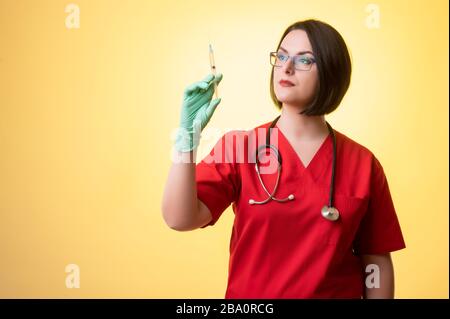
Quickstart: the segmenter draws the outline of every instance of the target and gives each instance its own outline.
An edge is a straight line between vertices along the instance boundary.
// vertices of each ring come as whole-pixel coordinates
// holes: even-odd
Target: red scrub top
[[[214,225],[226,208],[231,204],[235,215],[229,248],[230,254],[228,273],[228,283],[224,298],[361,298],[364,290],[364,270],[361,264],[360,254],[381,254],[406,248],[382,165],[368,149],[335,130],[337,146],[334,205],[340,212],[340,218],[334,222],[324,219],[321,215],[321,208],[328,203],[332,166],[332,138],[329,134],[309,164],[305,167],[285,136],[276,126],[272,132],[272,144],[277,143],[282,159],[281,176],[275,198],[285,198],[290,194],[296,196],[294,200],[281,203],[272,200],[262,205],[249,205],[249,199],[261,201],[268,197],[261,185],[255,170],[254,155],[256,147],[265,143],[265,133],[272,122],[268,122],[249,131],[232,131],[223,135],[209,154],[197,165],[196,174],[198,198],[209,208],[212,215],[212,221],[203,227]],[[260,175],[270,193],[274,188],[277,171]]]

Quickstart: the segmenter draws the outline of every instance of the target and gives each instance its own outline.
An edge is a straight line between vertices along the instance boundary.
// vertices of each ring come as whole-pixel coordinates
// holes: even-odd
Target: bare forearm
[[[163,196],[162,207],[163,216],[166,223],[173,228],[179,228],[180,226],[189,224],[194,218],[198,210],[197,189],[196,191],[195,172],[196,167],[195,158],[195,152],[186,153],[175,153],[178,158],[178,162],[173,162],[171,167],[169,173]]]
[[[364,299],[390,299],[394,298],[395,285],[393,264],[391,259],[390,254],[384,254],[382,255],[366,255],[362,256],[364,271],[366,275],[365,280],[365,290]]]

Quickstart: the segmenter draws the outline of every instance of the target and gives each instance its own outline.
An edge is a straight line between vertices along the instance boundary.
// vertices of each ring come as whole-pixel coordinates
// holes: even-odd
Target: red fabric
[[[340,211],[340,218],[335,223],[321,217],[321,208],[328,203],[332,160],[332,139],[330,134],[323,143],[308,166],[304,166],[284,135],[277,128],[272,131],[272,143],[277,145],[283,161],[279,185],[275,197],[284,198],[291,194],[295,195],[295,200],[284,203],[270,201],[263,205],[249,205],[249,199],[263,200],[268,197],[261,186],[255,170],[254,157],[256,146],[265,143],[265,132],[270,123],[266,123],[250,131],[233,131],[223,135],[210,154],[197,164],[196,176],[198,197],[211,210],[212,220],[207,226],[214,225],[226,208],[232,203],[235,216],[230,243],[230,255],[227,288],[225,298],[361,298],[364,288],[364,271],[361,266],[360,254],[380,254],[406,248],[382,165],[369,150],[336,130],[337,150],[334,205]],[[274,173],[262,175],[262,179],[271,193],[278,175]]]

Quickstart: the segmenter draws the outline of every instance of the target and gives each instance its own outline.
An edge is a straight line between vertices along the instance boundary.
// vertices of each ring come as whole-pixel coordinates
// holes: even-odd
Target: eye
[[[313,62],[311,58],[306,57],[302,56],[301,56],[296,59],[297,64],[298,63],[300,63],[305,65],[309,65]]]
[[[285,54],[281,53],[277,53],[277,58],[282,61],[285,61],[287,57]]]

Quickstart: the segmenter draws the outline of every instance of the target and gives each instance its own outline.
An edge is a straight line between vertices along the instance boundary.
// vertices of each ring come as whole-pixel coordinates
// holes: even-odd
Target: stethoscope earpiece
[[[281,172],[281,166],[282,160],[281,155],[278,150],[275,146],[270,144],[270,135],[273,128],[280,117],[279,115],[272,123],[269,128],[266,137],[266,144],[258,147],[256,151],[255,168],[258,178],[264,190],[269,197],[262,201],[256,201],[253,199],[249,199],[249,205],[264,204],[271,200],[273,200],[281,203],[294,200],[295,196],[291,193],[287,198],[279,199],[274,196],[277,190],[280,178]],[[273,150],[277,157],[278,163],[277,178],[272,194],[268,191],[260,175],[259,164],[259,154],[260,150],[267,150],[267,148]],[[332,128],[327,121],[327,126],[329,131],[332,136],[333,140],[333,149],[332,172],[330,190],[329,206],[326,205],[322,208],[321,213],[324,218],[331,221],[336,221],[340,216],[339,212],[333,205],[334,180],[335,174],[336,146],[336,141],[334,133]]]

